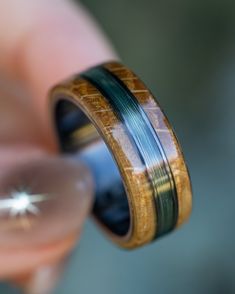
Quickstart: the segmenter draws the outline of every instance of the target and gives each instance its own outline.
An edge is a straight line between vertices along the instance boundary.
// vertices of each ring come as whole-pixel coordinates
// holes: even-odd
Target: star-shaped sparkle
[[[0,200],[0,212],[5,210],[9,211],[9,213],[10,217],[25,216],[28,214],[31,214],[36,215],[40,214],[40,211],[36,204],[44,201],[48,199],[48,195],[38,194],[32,194],[26,191],[21,190],[23,191],[13,191],[8,199],[4,199]]]

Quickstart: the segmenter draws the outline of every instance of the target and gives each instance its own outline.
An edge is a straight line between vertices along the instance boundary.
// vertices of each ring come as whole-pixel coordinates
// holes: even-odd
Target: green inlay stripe
[[[178,204],[175,186],[169,165],[166,158],[165,154],[158,137],[146,114],[134,96],[126,86],[114,75],[106,69],[100,66],[89,69],[82,76],[97,88],[108,101],[111,105],[115,113],[126,128],[130,138],[137,149],[141,160],[146,167],[150,183],[152,187],[155,199],[157,216],[157,228],[156,237],[165,234],[174,228],[178,217]]]

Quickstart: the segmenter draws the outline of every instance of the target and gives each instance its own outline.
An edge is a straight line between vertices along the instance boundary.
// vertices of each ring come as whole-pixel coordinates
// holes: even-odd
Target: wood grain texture
[[[131,218],[131,223],[129,231],[126,236],[121,237],[114,234],[101,224],[102,228],[106,231],[113,241],[125,248],[134,248],[146,244],[153,240],[157,229],[157,218],[153,192],[148,179],[146,168],[141,161],[139,156],[128,135],[126,129],[113,111],[112,107],[101,93],[91,84],[78,75],[75,75],[52,89],[50,96],[53,111],[58,100],[62,98],[67,99],[77,105],[87,116],[94,125],[112,153],[119,168],[126,190],[129,203]],[[180,147],[168,121],[162,112],[156,100],[138,77],[125,67],[119,63],[115,62],[105,63],[104,66],[121,80],[135,96],[138,101],[142,106],[153,126],[161,142],[168,160],[175,182],[177,192],[179,211],[177,226],[187,219],[191,210],[191,187],[188,173]],[[76,143],[76,133],[74,133],[75,141]],[[94,131],[94,138],[97,137]],[[77,137],[78,146],[79,141]]]
[[[189,175],[180,145],[172,128],[167,118],[162,111],[158,102],[140,79],[130,70],[118,63],[113,62],[105,65],[105,67],[116,75],[128,88],[135,96],[147,114],[151,122],[154,127],[163,146],[174,177],[177,191],[179,212],[177,226],[181,225],[185,221],[187,220],[191,212],[192,206],[192,190]]]
[[[97,128],[99,132],[113,154],[123,178],[128,197],[131,216],[131,224],[129,232],[125,237],[121,237],[114,235],[109,230],[108,233],[112,239],[121,246],[127,248],[133,248],[142,245],[151,241],[154,237],[156,226],[156,216],[152,192],[150,188],[145,169],[135,151],[123,126],[118,120],[114,113],[110,110],[110,106],[104,98],[92,85],[77,76],[66,83],[55,88],[52,93],[53,104],[61,96],[71,100],[79,106],[87,115]],[[105,231],[107,229],[101,224],[100,224]]]

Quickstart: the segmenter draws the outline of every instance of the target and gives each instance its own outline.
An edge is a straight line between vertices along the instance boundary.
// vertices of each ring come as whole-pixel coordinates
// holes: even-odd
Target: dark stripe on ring
[[[82,77],[87,80],[96,87],[112,106],[117,116],[127,129],[130,138],[133,141],[137,148],[143,163],[146,167],[148,176],[154,193],[157,216],[157,228],[156,237],[165,234],[174,228],[176,224],[178,216],[178,204],[175,186],[172,174],[162,146],[158,137],[151,123],[135,97],[120,79],[106,69],[100,66],[89,69],[83,73]]]

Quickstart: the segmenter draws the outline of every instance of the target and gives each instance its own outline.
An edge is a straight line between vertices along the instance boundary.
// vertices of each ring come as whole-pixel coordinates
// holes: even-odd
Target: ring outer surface
[[[54,87],[50,93],[50,101],[53,113],[55,106],[60,99],[68,100],[75,104],[81,109],[94,125],[111,152],[118,166],[127,194],[130,212],[130,227],[128,233],[124,236],[119,236],[114,234],[99,222],[99,224],[107,233],[115,243],[124,248],[135,248],[141,246],[150,242],[154,239],[157,228],[157,218],[153,192],[150,186],[147,174],[139,157],[127,133],[124,125],[120,122],[109,103],[96,87],[90,83],[78,74],[73,76]],[[178,141],[173,130],[155,98],[141,80],[130,70],[118,62],[108,62],[102,65],[105,68],[120,79],[135,97],[147,115],[158,136],[164,149],[174,180],[178,202],[178,216],[176,227],[177,227],[187,220],[191,212],[192,202],[192,193],[190,179],[183,155]]]

